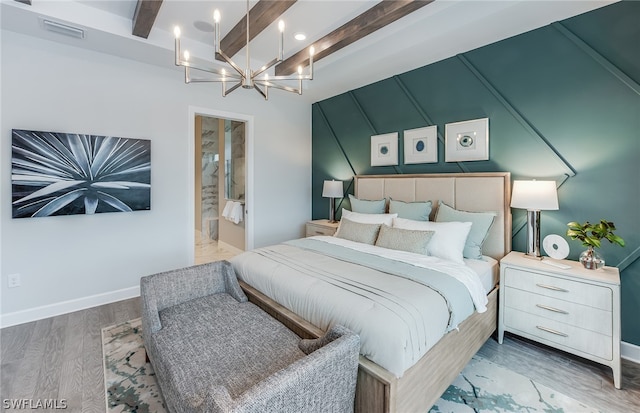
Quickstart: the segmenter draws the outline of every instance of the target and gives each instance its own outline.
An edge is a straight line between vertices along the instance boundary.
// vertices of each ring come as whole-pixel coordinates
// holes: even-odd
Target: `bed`
[[[318,337],[333,323],[345,324],[361,334],[362,344],[356,398],[356,412],[411,412],[426,411],[440,396],[496,328],[498,262],[511,248],[510,173],[470,173],[464,174],[375,175],[355,176],[355,196],[360,199],[376,200],[384,198],[407,202],[433,201],[432,219],[440,201],[460,211],[495,212],[496,216],[483,244],[482,253],[489,265],[465,261],[461,264],[435,259],[427,264],[404,263],[412,254],[387,257],[345,240],[317,237],[289,242],[244,253],[232,260],[242,287],[250,299],[302,337]],[[472,304],[461,302],[459,289],[464,280],[472,278],[467,273],[485,273],[481,297],[467,285]],[[457,281],[422,281],[422,271],[457,273]],[[432,304],[440,299],[444,304]],[[395,260],[390,266],[387,258]],[[392,282],[387,273],[393,273]]]

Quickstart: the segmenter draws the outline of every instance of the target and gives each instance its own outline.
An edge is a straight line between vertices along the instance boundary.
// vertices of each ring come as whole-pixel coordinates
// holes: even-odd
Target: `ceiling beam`
[[[312,44],[315,49],[314,58],[315,62],[359,40],[385,26],[433,2],[435,0],[384,0]],[[298,66],[309,66],[309,49],[305,48],[275,66],[275,76],[287,76],[297,71]]]
[[[138,0],[132,23],[132,34],[146,39],[149,35],[161,6],[163,0]]]
[[[259,0],[251,9],[249,13],[250,41],[254,38],[276,20],[290,7],[298,0]],[[229,56],[232,57],[246,45],[246,13],[241,20],[233,28],[221,41],[220,46],[222,51]]]

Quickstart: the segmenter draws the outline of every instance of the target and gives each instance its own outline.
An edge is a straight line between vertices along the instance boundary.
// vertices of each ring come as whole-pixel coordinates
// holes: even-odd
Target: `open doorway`
[[[193,237],[193,263],[198,264],[223,259],[228,259],[247,249],[249,243],[247,237],[249,223],[247,219],[248,185],[248,120],[231,118],[216,114],[194,112],[191,120],[193,127],[193,207],[192,233]]]

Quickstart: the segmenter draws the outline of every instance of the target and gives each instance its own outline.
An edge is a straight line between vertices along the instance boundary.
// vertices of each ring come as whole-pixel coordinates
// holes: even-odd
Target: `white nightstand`
[[[337,230],[339,222],[331,223],[326,219],[319,220],[314,220],[306,222],[306,237],[321,235],[333,236]]]
[[[611,367],[613,371],[614,386],[619,389],[621,385],[620,334],[620,281],[618,268],[608,266],[598,270],[586,270],[579,262],[564,260],[553,260],[545,256],[544,260],[571,266],[566,270],[547,265],[543,262],[525,257],[522,252],[511,252],[500,261],[500,283],[498,341],[502,344],[505,330],[510,332],[594,361]]]

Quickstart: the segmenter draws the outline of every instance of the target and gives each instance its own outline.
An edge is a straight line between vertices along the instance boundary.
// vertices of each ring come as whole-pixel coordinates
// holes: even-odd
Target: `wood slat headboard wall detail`
[[[357,198],[373,200],[387,198],[408,202],[423,201],[432,201],[433,209],[430,219],[434,219],[439,200],[456,209],[473,212],[481,212],[494,211],[497,215],[483,246],[483,253],[498,260],[511,251],[512,227],[512,219],[510,207],[511,181],[509,172],[489,172],[481,173],[419,174],[381,175],[355,175],[355,194]]]

